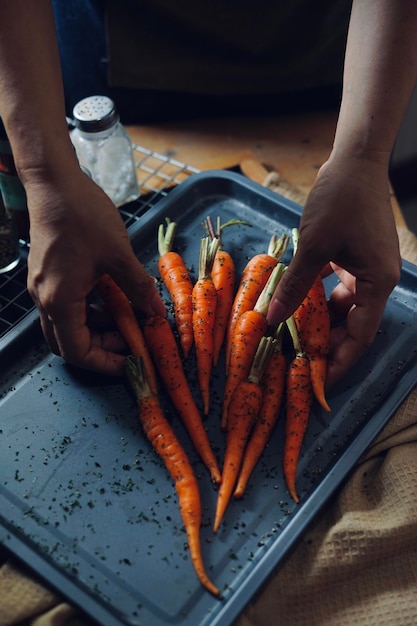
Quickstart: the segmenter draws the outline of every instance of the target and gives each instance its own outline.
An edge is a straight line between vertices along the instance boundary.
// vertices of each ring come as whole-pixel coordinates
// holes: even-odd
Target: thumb
[[[157,288],[155,278],[150,275],[134,255],[128,266],[116,270],[115,268],[109,273],[130,300],[134,309],[148,316],[166,316],[166,308]]]
[[[290,317],[301,303],[321,270],[323,266],[314,264],[310,258],[307,262],[303,255],[300,246],[295,255],[289,264],[280,280],[271,300],[268,311],[267,316],[268,323],[272,326],[276,326]]]

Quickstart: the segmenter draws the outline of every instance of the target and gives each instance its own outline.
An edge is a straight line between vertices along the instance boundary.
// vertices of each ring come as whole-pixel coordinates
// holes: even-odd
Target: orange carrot
[[[229,406],[234,392],[238,385],[247,378],[258,345],[260,340],[266,333],[268,326],[266,317],[259,312],[254,310],[250,310],[241,315],[235,328],[234,339],[231,350],[230,364],[226,379],[222,405],[221,428],[224,430],[228,429],[228,422]]]
[[[262,402],[258,417],[246,449],[245,454],[234,493],[234,498],[241,498],[245,491],[249,479],[265,448],[278,418],[282,402],[283,394],[285,387],[286,359],[282,349],[282,340],[281,333],[284,326],[282,323],[277,332],[272,354],[270,357],[261,380],[262,396]]]
[[[221,248],[216,254],[214,261],[212,272],[212,278],[217,294],[217,304],[213,338],[214,344],[213,365],[218,366],[220,352],[226,332],[229,317],[234,295],[235,279],[235,265],[230,253]]]
[[[226,337],[226,370],[228,369],[231,350],[232,337],[237,320],[242,313],[253,308],[272,271],[284,254],[288,244],[289,238],[284,234],[278,239],[274,234],[270,241],[267,253],[261,253],[256,255],[249,260],[242,273],[237,292],[235,296],[230,314]]]
[[[326,399],[324,389],[327,373],[327,361],[330,343],[330,318],[323,283],[321,277],[317,276],[313,284],[299,308],[295,311],[294,316],[300,336],[303,348],[310,360],[310,368],[314,394],[319,403],[327,412],[332,411]]]
[[[213,336],[217,298],[217,293],[211,277],[211,271],[213,262],[219,243],[217,239],[210,243],[208,237],[203,237],[201,241],[199,261],[199,271],[198,278],[193,288],[192,296],[193,314],[192,320],[197,364],[197,376],[203,404],[203,412],[205,416],[209,413],[210,398],[210,383],[213,360]]]
[[[287,319],[287,324],[293,339],[295,354],[288,367],[286,387],[287,398],[286,405],[286,417],[283,465],[284,477],[291,496],[295,502],[299,503],[299,497],[296,488],[296,479],[298,462],[304,436],[307,429],[313,396],[309,359],[301,349],[301,345],[293,318]]]
[[[246,445],[252,428],[258,416],[262,401],[262,392],[260,380],[270,354],[269,349],[271,345],[272,337],[263,337],[259,343],[258,349],[247,378],[239,383],[234,392],[230,403],[225,453],[222,474],[222,481],[220,485],[218,494],[213,531],[217,532],[227,507],[230,501],[243,458]]]
[[[154,316],[146,321],[144,328],[144,334],[147,345],[165,388],[181,418],[190,436],[195,448],[210,472],[213,481],[218,484],[221,480],[221,474],[206,431],[203,424],[200,414],[189,387],[176,341],[168,320],[162,317]]]
[[[202,585],[211,593],[216,596],[220,596],[220,591],[210,580],[205,570],[202,555],[200,538],[201,516],[201,502],[198,484],[192,467],[185,451],[176,437],[174,432],[164,414],[158,399],[149,388],[141,361],[129,356],[126,361],[126,371],[129,382],[136,396],[138,403],[139,418],[147,438],[163,461],[174,482],[178,497],[181,516],[186,530],[191,558],[197,576]]]
[[[155,370],[141,330],[130,302],[126,295],[122,290],[108,274],[104,274],[98,282],[97,289],[106,307],[113,318],[120,333],[134,356],[143,358],[147,378],[150,386],[153,393],[157,393],[157,380]]]
[[[217,366],[221,349],[224,341],[231,309],[233,303],[235,286],[235,265],[232,256],[222,247],[222,233],[225,228],[232,225],[241,225],[252,226],[244,220],[231,220],[221,225],[220,218],[218,218],[216,228],[214,228],[210,217],[207,217],[204,223],[207,232],[211,239],[219,238],[219,248],[215,256],[211,273],[213,282],[217,292],[217,301],[215,321],[213,338],[214,346],[213,365]]]
[[[261,337],[266,333],[268,326],[266,315],[272,295],[284,270],[284,265],[279,263],[272,271],[253,308],[242,313],[237,320],[231,338],[229,367],[227,372],[223,400],[221,420],[221,426],[223,430],[227,429],[228,415],[228,407],[235,388],[239,383],[247,377]]]
[[[158,269],[163,282],[171,297],[174,309],[174,314],[183,353],[186,359],[189,355],[193,342],[192,315],[192,294],[193,284],[188,270],[183,259],[179,253],[172,251],[172,247],[177,225],[175,222],[171,222],[167,217],[167,225],[165,233],[163,224],[159,225],[158,236],[158,248],[160,256],[158,263]]]
[[[329,413],[331,410],[325,397],[324,389],[327,372],[327,360],[330,344],[330,317],[322,277],[318,275],[303,301],[293,315],[300,338],[302,347],[310,360],[310,369],[314,395],[320,404]],[[293,241],[295,250],[298,242],[298,230],[293,228]]]

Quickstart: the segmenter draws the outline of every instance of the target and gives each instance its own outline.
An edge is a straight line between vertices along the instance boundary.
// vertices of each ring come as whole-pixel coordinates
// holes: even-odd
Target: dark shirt
[[[278,93],[309,89],[341,83],[344,54],[351,2],[346,0],[292,0],[282,1],[214,0],[203,2],[195,0],[107,0],[106,17],[109,57],[109,84],[116,87],[216,95]]]

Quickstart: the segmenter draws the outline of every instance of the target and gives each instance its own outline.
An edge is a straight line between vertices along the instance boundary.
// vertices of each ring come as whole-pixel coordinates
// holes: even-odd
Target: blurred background
[[[417,235],[417,88],[412,98],[397,139],[391,160],[390,174],[391,182],[408,226]]]

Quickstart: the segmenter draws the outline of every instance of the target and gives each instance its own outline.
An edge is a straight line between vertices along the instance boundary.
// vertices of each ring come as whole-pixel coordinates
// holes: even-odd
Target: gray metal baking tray
[[[2,378],[0,390],[0,540],[6,547],[102,626],[146,625],[229,626],[275,568],[279,567],[312,519],[349,474],[353,466],[417,380],[416,352],[417,280],[416,267],[404,262],[400,283],[391,296],[375,342],[343,382],[330,392],[331,415],[313,409],[300,463],[298,485],[302,501],[296,506],[287,493],[281,471],[283,420],[281,416],[266,452],[255,470],[244,500],[231,502],[217,536],[211,532],[217,493],[167,400],[164,404],[168,415],[191,458],[200,482],[203,504],[202,542],[205,562],[211,578],[222,590],[222,600],[215,599],[199,585],[190,561],[172,482],[142,433],[138,423],[135,402],[125,382],[77,370],[47,351],[38,326],[31,321],[22,339],[1,354]],[[224,245],[235,258],[238,273],[251,255],[266,249],[271,233],[289,232],[299,221],[301,207],[237,174],[215,171],[192,176],[144,214],[130,231],[135,252],[151,273],[157,275],[157,227],[167,217],[179,223],[175,243],[195,278],[203,219],[208,215],[225,221],[237,217],[249,221],[253,227],[232,227],[224,231]],[[213,404],[206,423],[210,439],[221,463],[225,439],[219,428],[220,401],[224,376],[221,364],[213,372]],[[193,355],[186,366],[198,402]],[[330,290],[334,283],[329,277],[325,286]]]

